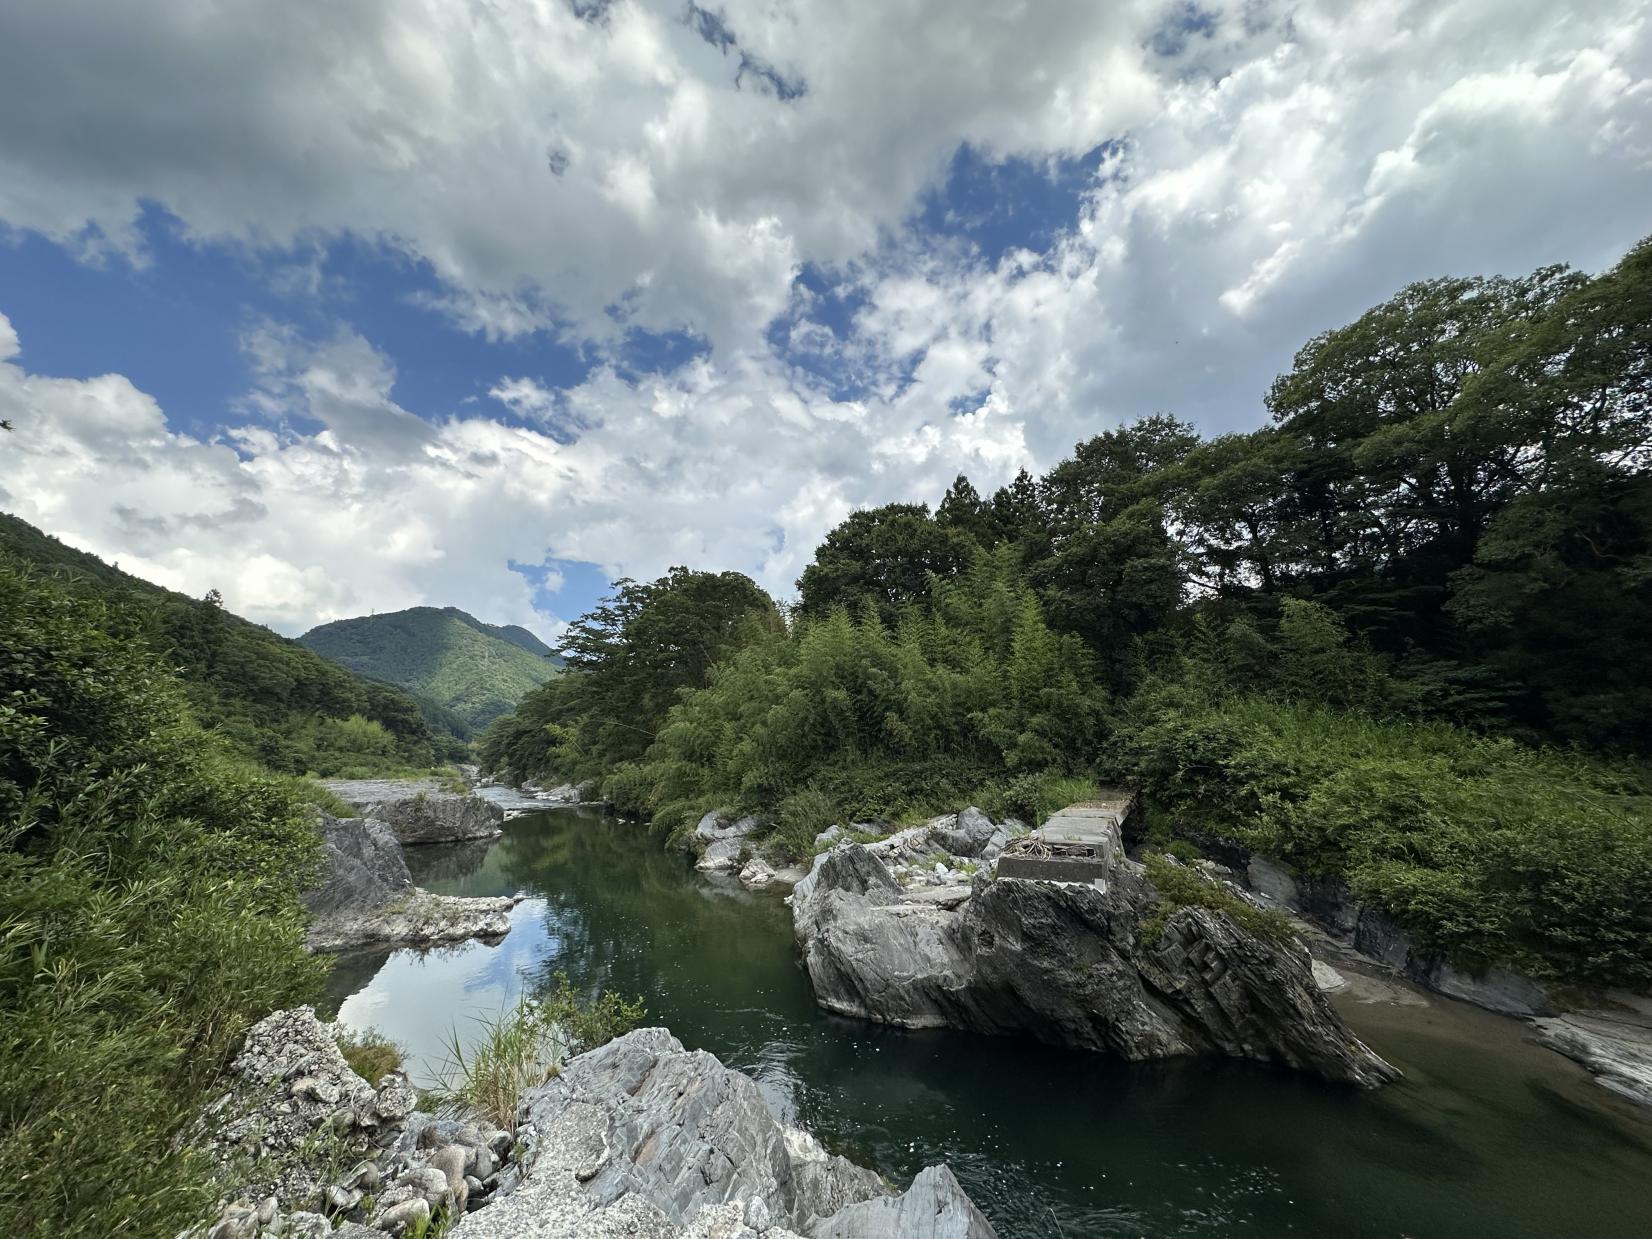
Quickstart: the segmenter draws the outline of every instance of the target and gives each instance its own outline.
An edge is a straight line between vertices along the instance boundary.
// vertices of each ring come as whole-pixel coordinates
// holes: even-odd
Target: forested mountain
[[[434,705],[465,735],[515,707],[524,696],[556,674],[562,662],[545,644],[523,627],[487,625],[455,607],[421,607],[318,625],[298,639],[307,647],[356,673],[397,686]]]
[[[427,766],[453,755],[453,739],[433,731],[417,703],[402,690],[346,671],[295,642],[225,611],[215,592],[197,600],[144,581],[62,543],[16,517],[0,513],[0,559],[8,556],[42,576],[57,578],[74,593],[105,606],[110,634],[140,641],[176,671],[194,716],[205,727],[220,733],[241,752],[277,772],[326,774]]]
[[[570,629],[568,675],[534,694],[482,737],[483,762],[505,772],[604,778],[609,796],[675,830],[711,807],[766,814],[783,844],[802,854],[826,822],[913,815],[975,802],[1036,813],[1051,781],[1074,776],[1127,780],[1145,790],[1154,842],[1187,850],[1220,838],[1350,885],[1357,899],[1392,914],[1422,947],[1470,967],[1506,962],[1535,974],[1593,983],[1652,983],[1652,437],[1652,241],[1597,278],[1549,267],[1525,277],[1425,281],[1306,345],[1266,395],[1268,426],[1209,439],[1163,415],[1095,435],[1042,477],[1025,474],[987,498],[960,476],[935,510],[909,502],[855,513],[829,534],[804,572],[789,626],[749,580],[679,570],[647,586],[623,581],[610,601]]]

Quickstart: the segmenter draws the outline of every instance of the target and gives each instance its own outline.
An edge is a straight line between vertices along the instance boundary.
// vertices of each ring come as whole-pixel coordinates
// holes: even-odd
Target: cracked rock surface
[[[930,1168],[906,1194],[892,1195],[877,1175],[825,1150],[811,1136],[776,1121],[753,1081],[702,1051],[687,1051],[664,1028],[640,1029],[568,1062],[560,1076],[530,1094],[523,1108],[522,1135],[529,1147],[524,1184],[485,1209],[469,1214],[450,1233],[451,1239],[568,1239],[610,1235],[651,1236],[661,1239],[875,1239],[992,1239],[995,1232],[944,1167]],[[887,1200],[891,1207],[854,1212]]]

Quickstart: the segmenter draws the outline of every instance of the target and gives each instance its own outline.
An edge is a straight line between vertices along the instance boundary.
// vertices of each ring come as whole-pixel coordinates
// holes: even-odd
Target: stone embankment
[[[1316,983],[1309,954],[1300,943],[1249,931],[1221,910],[1169,903],[1122,850],[1119,805],[1078,806],[1034,836],[1017,839],[1014,824],[996,825],[974,810],[869,844],[839,843],[822,855],[791,896],[794,924],[818,1001],[829,1010],[908,1027],[950,1026],[988,1033],[1027,1034],[1054,1044],[1115,1053],[1132,1060],[1210,1053],[1271,1062],[1369,1088],[1397,1079],[1399,1073],[1351,1034]]]
[[[594,1239],[599,1236],[633,1236],[657,1239],[991,1239],[995,1232],[944,1166],[926,1169],[903,1194],[892,1194],[875,1173],[825,1151],[812,1137],[775,1119],[754,1082],[703,1051],[687,1051],[664,1028],[640,1029],[568,1062],[557,1077],[527,1096],[518,1133],[525,1148],[523,1185],[484,1210],[470,1214],[449,1232],[450,1239]]]
[[[639,1030],[563,1064],[559,1074],[525,1097],[515,1133],[416,1111],[417,1097],[399,1072],[370,1085],[349,1069],[329,1031],[307,1007],[273,1014],[255,1026],[233,1064],[224,1094],[207,1109],[195,1134],[226,1188],[218,1218],[188,1233],[186,1239],[259,1239],[266,1236],[361,1239],[422,1234],[435,1218],[449,1218],[449,1239],[759,1239],[994,1239],[993,1228],[943,1165],[924,1170],[904,1193],[893,1193],[875,1173],[825,1151],[808,1133],[777,1121],[754,1082],[703,1051],[687,1051],[663,1028]]]
[[[322,814],[319,823],[325,872],[321,884],[301,896],[311,918],[306,940],[310,950],[332,952],[373,944],[433,945],[475,937],[496,938],[510,932],[509,913],[521,897],[469,898],[436,895],[413,885],[401,845],[389,823],[370,817],[339,819]]]

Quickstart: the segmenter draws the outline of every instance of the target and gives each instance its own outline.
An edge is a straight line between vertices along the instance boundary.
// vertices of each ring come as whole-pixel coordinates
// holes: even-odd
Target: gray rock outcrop
[[[435,895],[413,885],[397,836],[388,824],[373,818],[336,819],[323,814],[318,825],[325,869],[322,883],[300,897],[312,917],[305,941],[312,951],[336,951],[377,943],[428,945],[476,937],[498,937],[510,932],[509,910],[520,900],[516,897],[467,898]]]
[[[1534,1020],[1532,1024],[1537,1042],[1568,1057],[1582,1065],[1602,1087],[1645,1106],[1652,1106],[1652,1015],[1646,1012],[1600,1010],[1568,1013],[1564,1016]]]
[[[367,816],[388,823],[402,844],[408,846],[495,837],[506,814],[501,806],[477,794],[446,792],[433,780],[322,780],[324,786]]]
[[[504,812],[499,806],[478,796],[446,793],[425,793],[402,799],[381,801],[367,807],[366,813],[389,824],[402,844],[408,846],[494,837],[499,834]]]
[[[651,1236],[661,1239],[814,1239],[992,1239],[994,1232],[946,1169],[930,1168],[906,1193],[892,1198],[876,1174],[828,1153],[811,1136],[777,1122],[753,1081],[702,1051],[687,1052],[666,1029],[641,1029],[566,1063],[560,1076],[528,1095],[520,1133],[529,1148],[525,1181],[515,1192],[464,1218],[449,1232],[452,1239],[570,1239],[604,1235]]]
[[[1142,1060],[1190,1054],[1218,1054],[1278,1063],[1338,1081],[1374,1088],[1400,1074],[1351,1034],[1314,982],[1310,958],[1300,944],[1249,933],[1224,914],[1200,907],[1178,907],[1164,915],[1156,936],[1149,924],[1162,900],[1138,866],[1122,858],[1115,836],[1107,878],[1083,882],[978,877],[966,899],[943,902],[903,888],[872,848],[839,844],[793,894],[794,924],[818,1001],[831,1011],[909,1027],[950,1026],[988,1033],[1031,1035],[1047,1042]]]
[[[714,811],[706,814],[697,825],[694,835],[694,843],[699,852],[696,868],[703,872],[738,870],[742,867],[742,857],[747,853],[747,838],[756,831],[760,824],[757,818],[748,816],[736,819]]]

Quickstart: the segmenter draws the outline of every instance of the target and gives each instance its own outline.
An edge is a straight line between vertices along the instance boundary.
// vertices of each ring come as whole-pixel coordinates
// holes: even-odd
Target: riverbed
[[[643,997],[652,1022],[756,1078],[775,1111],[900,1184],[933,1162],[947,1162],[1003,1236],[1368,1236],[1374,1239],[1641,1239],[1652,1234],[1652,1115],[1602,1090],[1571,1062],[1525,1041],[1521,1024],[1401,986],[1402,1003],[1337,999],[1353,1030],[1408,1074],[1405,1083],[1373,1094],[1343,1089],[1263,1066],[1205,1059],[1139,1066],[1019,1041],[943,1031],[908,1032],[831,1016],[817,1009],[794,947],[783,893],[757,893],[698,874],[645,829],[578,808],[514,817],[497,841],[408,849],[414,880],[439,894],[526,894],[505,940],[430,951],[373,952],[341,958],[331,984],[342,1023],[381,1030],[408,1049],[416,1083],[441,1075],[451,1042],[565,971],[576,985]]]

